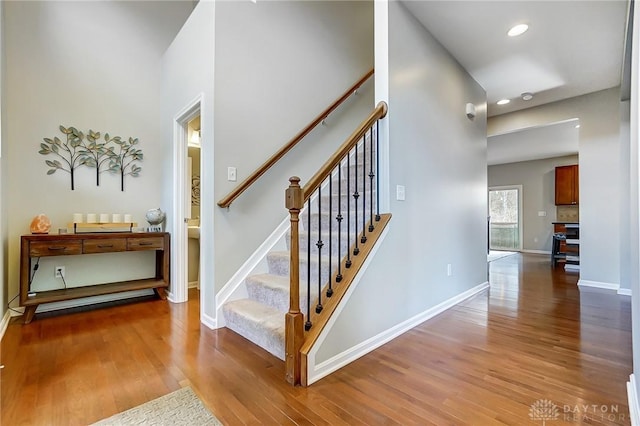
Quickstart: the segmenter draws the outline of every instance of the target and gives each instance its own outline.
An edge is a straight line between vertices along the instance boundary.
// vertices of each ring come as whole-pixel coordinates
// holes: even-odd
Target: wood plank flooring
[[[153,300],[57,316],[37,317],[32,324],[11,323],[1,343],[0,397],[1,425],[86,425],[189,385],[224,424],[323,425],[446,425],[543,424],[543,416],[549,425],[576,424],[630,424],[625,385],[632,371],[630,297],[578,291],[576,284],[578,276],[551,269],[547,255],[516,255],[490,262],[491,288],[436,317],[308,388],[291,388],[284,380],[284,363],[225,328],[214,332],[200,325],[196,293],[187,304],[175,304]],[[545,416],[532,404],[543,404],[543,399],[558,409]]]

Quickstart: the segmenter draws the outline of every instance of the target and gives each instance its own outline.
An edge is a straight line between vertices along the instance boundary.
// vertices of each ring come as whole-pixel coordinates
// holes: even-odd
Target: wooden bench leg
[[[36,310],[38,305],[30,305],[25,307],[25,310],[23,315],[24,319],[24,324],[29,324],[33,319]]]

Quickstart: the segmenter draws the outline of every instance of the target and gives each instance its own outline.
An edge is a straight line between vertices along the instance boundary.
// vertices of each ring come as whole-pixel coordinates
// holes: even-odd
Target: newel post
[[[301,362],[300,351],[304,338],[304,332],[303,327],[304,317],[300,310],[299,301],[299,232],[298,228],[299,220],[299,214],[304,204],[302,187],[299,186],[300,178],[296,176],[289,178],[290,184],[285,194],[286,200],[285,204],[290,213],[291,234],[290,251],[290,304],[289,311],[285,317],[285,360],[286,378],[287,382],[293,385],[300,385],[301,375]]]

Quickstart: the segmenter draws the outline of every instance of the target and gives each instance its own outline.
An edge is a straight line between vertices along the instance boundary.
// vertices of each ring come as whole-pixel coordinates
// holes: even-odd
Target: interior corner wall
[[[486,255],[487,229],[486,94],[464,69],[406,9],[400,2],[388,2],[389,95],[388,104],[390,186],[403,185],[406,189],[406,201],[390,200],[390,210],[392,215],[388,233],[371,264],[316,354],[316,362],[321,363],[388,330],[487,281],[487,260]],[[467,119],[464,106],[470,102],[476,106],[477,114],[474,120]],[[452,264],[452,275],[447,276],[447,264]]]
[[[4,119],[2,124],[3,184],[2,202],[6,209],[8,249],[8,298],[18,295],[20,236],[29,233],[30,220],[40,212],[51,218],[53,234],[71,222],[73,213],[131,213],[140,226],[146,226],[145,216],[146,210],[160,206],[164,152],[160,143],[160,74],[161,56],[192,10],[189,2],[91,2],[4,2],[5,82],[3,95]],[[123,137],[138,137],[144,157],[140,177],[125,177],[125,190],[121,192],[119,176],[105,172],[101,176],[100,186],[96,186],[95,169],[78,167],[75,177],[75,191],[70,189],[70,175],[62,171],[48,176],[45,161],[55,158],[39,154],[40,144],[45,137],[64,136],[59,130],[60,125],[73,126],[85,132],[90,129]],[[63,256],[43,258],[33,284],[34,291],[63,287],[61,280],[54,278],[54,265],[65,265],[66,283],[71,286],[117,281],[154,275],[154,255],[150,253],[115,253],[96,256]]]
[[[215,197],[217,202],[233,189],[341,95],[348,88],[373,67],[373,1],[367,1],[248,1],[226,2],[216,2],[215,58]],[[370,79],[359,95],[353,96],[326,120],[326,125],[319,126],[226,209],[216,207],[214,214],[215,264],[215,285],[218,292],[246,260],[287,216],[284,195],[290,176],[298,175],[303,186],[357,126],[373,109],[373,83]],[[231,166],[237,168],[237,182],[227,181],[227,169]]]
[[[7,193],[8,189],[5,163],[7,162],[6,151],[6,144],[4,143],[5,103],[4,91],[5,61],[4,30],[4,14],[5,2],[0,2],[0,322],[8,310],[8,301],[7,252],[7,217],[6,213],[7,205]]]
[[[489,188],[497,186],[522,185],[522,220],[523,236],[522,247],[523,251],[546,252],[550,253],[553,233],[553,227],[552,222],[556,221],[555,190],[555,167],[567,165],[578,164],[578,155],[553,158],[488,166],[488,184]],[[539,211],[545,211],[547,216],[538,216]]]
[[[179,113],[198,97],[202,96],[200,115],[201,145],[201,189],[200,222],[201,298],[204,302],[201,306],[201,314],[215,319],[215,295],[213,285],[213,262],[204,259],[215,259],[213,239],[213,221],[205,219],[214,217],[215,201],[213,195],[214,163],[214,75],[215,15],[217,3],[200,1],[164,55],[162,62],[162,102],[161,121],[162,135],[161,139],[162,151],[168,153],[164,158],[162,169],[166,171],[162,178],[162,205],[168,214],[167,223],[173,223],[171,216],[174,211],[174,204],[177,200],[173,193],[174,166],[173,161],[174,125]],[[179,286],[187,283],[174,283]]]
[[[620,239],[620,288],[630,289],[631,281],[630,272],[631,274],[631,183],[632,179],[631,170],[630,101],[624,101],[620,103],[620,177]]]
[[[621,197],[620,180],[621,161],[620,154],[620,98],[619,87],[605,90],[511,113],[492,117],[488,121],[488,135],[498,134],[523,128],[551,123],[573,118],[578,118],[580,122],[579,136],[580,232],[580,280],[616,285],[620,285],[620,219]]]

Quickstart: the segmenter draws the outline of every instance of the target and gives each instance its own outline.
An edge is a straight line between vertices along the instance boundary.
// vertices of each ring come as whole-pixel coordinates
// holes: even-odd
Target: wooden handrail
[[[234,200],[238,197],[298,143],[329,115],[345,101],[357,89],[374,74],[374,69],[371,69],[353,85],[344,92],[344,94],[318,115],[315,119],[275,153],[234,189],[217,203],[221,208],[229,207]]]
[[[373,125],[378,120],[386,116],[388,109],[387,104],[382,100],[372,112],[344,142],[333,155],[316,173],[303,188],[303,201],[306,202],[332,171],[349,152],[353,147]]]

